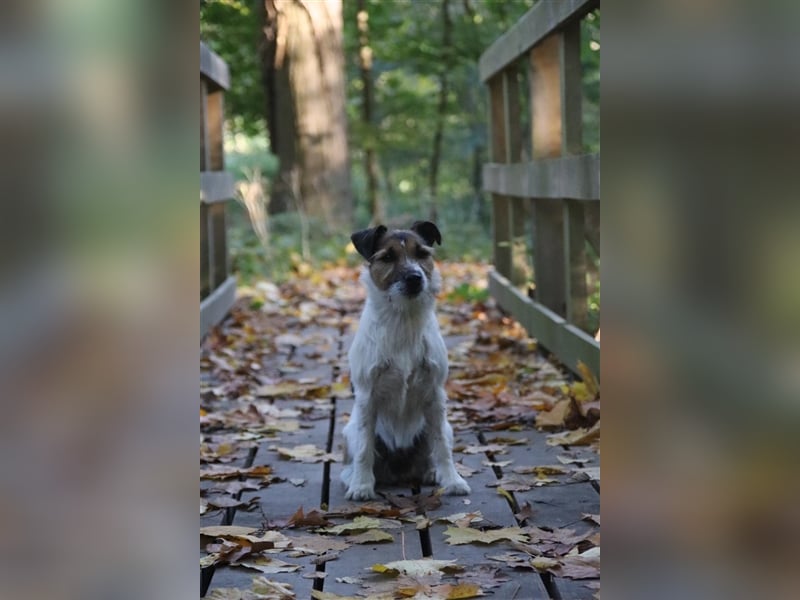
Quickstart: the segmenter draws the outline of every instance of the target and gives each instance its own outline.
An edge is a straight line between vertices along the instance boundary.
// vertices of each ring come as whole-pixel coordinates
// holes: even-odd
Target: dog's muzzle
[[[412,297],[418,295],[422,291],[424,282],[422,274],[416,271],[410,271],[403,275],[404,290],[407,295]]]

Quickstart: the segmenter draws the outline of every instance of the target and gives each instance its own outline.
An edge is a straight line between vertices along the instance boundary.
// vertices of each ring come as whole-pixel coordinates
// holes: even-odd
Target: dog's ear
[[[442,241],[440,231],[434,223],[427,221],[417,221],[412,224],[410,229],[421,236],[429,246],[433,246],[437,242],[440,246]]]
[[[356,232],[351,235],[351,240],[359,254],[368,260],[375,254],[379,240],[388,229],[382,225],[376,227],[362,230]]]

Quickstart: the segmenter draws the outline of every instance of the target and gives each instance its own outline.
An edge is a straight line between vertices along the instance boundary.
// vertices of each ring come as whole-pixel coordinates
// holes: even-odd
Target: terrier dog
[[[446,418],[446,395],[444,387],[448,372],[447,352],[435,314],[435,297],[441,288],[441,278],[433,259],[434,243],[441,244],[441,233],[434,223],[417,221],[407,230],[388,230],[382,225],[353,233],[351,239],[356,249],[367,261],[360,278],[367,291],[366,303],[348,356],[355,401],[350,420],[343,430],[345,441],[345,467],[341,475],[349,501],[375,499],[375,483],[408,483],[440,484],[446,494],[468,494],[471,488],[456,471],[452,457],[453,431]]]

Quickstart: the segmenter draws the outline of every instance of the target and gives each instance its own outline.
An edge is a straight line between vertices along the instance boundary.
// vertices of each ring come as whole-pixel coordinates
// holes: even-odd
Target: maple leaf
[[[394,537],[389,532],[378,529],[370,529],[360,534],[346,537],[348,542],[359,544],[363,544],[387,542],[394,542]]]
[[[310,555],[320,555],[331,552],[340,552],[350,547],[349,543],[339,539],[321,535],[308,535],[304,536],[286,536],[292,545],[287,555],[294,558]]]
[[[600,420],[596,424],[589,429],[583,428],[578,429],[548,436],[546,443],[553,446],[558,445],[572,446],[575,445],[588,445],[598,440],[600,436]]]
[[[330,461],[336,462],[341,460],[341,456],[334,453],[328,453],[312,444],[297,445],[293,448],[278,447],[277,450],[281,457],[307,463],[312,463]]]
[[[470,528],[454,527],[448,527],[444,533],[448,536],[447,543],[454,545],[458,545],[470,543],[492,544],[498,541],[524,542],[528,541],[528,536],[518,527],[512,527],[483,531]]]
[[[313,510],[306,514],[304,513],[302,505],[288,520],[286,524],[287,527],[318,527],[331,525],[331,522],[327,520],[323,514],[317,510]]]
[[[468,513],[464,512],[452,514],[447,516],[435,518],[437,522],[446,522],[451,523],[461,528],[466,528],[472,523],[480,522],[484,520],[480,510]]]
[[[284,573],[294,572],[302,568],[301,565],[291,564],[272,557],[260,555],[262,556],[251,556],[246,558],[231,562],[231,566],[238,566],[260,571],[267,574]]]
[[[330,527],[323,528],[316,530],[320,533],[325,533],[337,535],[361,533],[371,529],[377,529],[381,527],[381,521],[377,518],[362,516],[357,516],[352,522]]]
[[[464,569],[457,565],[455,560],[418,559],[420,560],[408,560],[394,561],[389,563],[373,565],[370,569],[375,572],[391,576],[406,575],[413,577],[421,577],[433,575],[439,575],[442,573],[455,573]]]
[[[265,465],[246,468],[217,465],[211,465],[201,470],[200,475],[201,479],[222,480],[240,477],[266,477],[272,473],[271,467]]]

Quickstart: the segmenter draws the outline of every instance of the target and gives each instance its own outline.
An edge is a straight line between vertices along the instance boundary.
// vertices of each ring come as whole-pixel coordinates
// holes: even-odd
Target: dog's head
[[[369,277],[379,291],[409,299],[414,299],[427,292],[427,295],[434,295],[439,291],[440,283],[433,257],[435,244],[441,244],[441,234],[436,225],[428,221],[417,221],[407,230],[389,230],[383,225],[353,233],[351,239],[357,251],[367,260]]]

